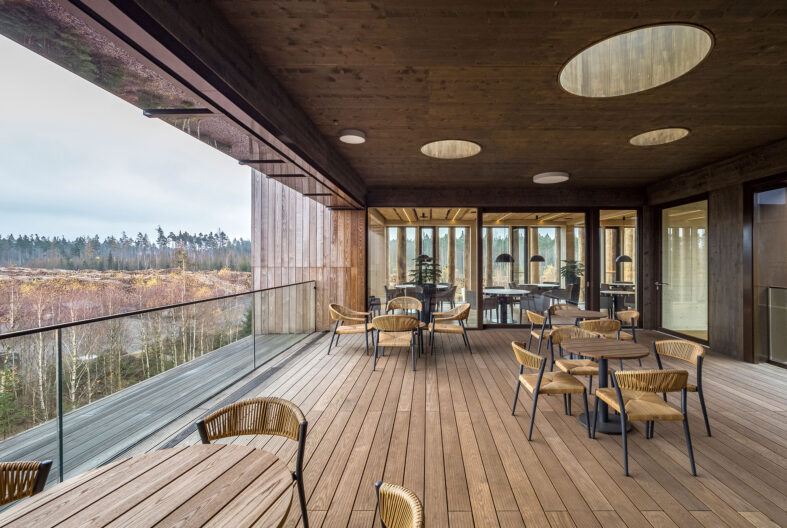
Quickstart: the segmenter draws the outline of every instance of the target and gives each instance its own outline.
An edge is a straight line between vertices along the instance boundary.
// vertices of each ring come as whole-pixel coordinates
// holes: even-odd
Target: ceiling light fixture
[[[422,146],[420,150],[424,155],[435,158],[442,159],[460,159],[474,156],[481,152],[481,146],[475,142],[456,139],[447,139],[427,143]]]
[[[363,131],[355,129],[344,129],[339,134],[339,140],[345,143],[350,144],[363,144],[366,140],[366,135]]]
[[[665,84],[691,71],[707,57],[713,46],[713,38],[710,32],[701,27],[687,24],[660,24],[630,30],[610,37],[588,47],[573,57],[560,71],[559,82],[563,89],[575,95],[587,97],[612,97],[636,93]]]
[[[632,137],[629,141],[632,145],[639,146],[652,146],[670,143],[686,137],[690,132],[687,128],[676,127],[674,128],[669,128],[657,129],[645,132]]]
[[[564,182],[569,180],[569,174],[566,172],[545,172],[533,176],[533,182],[539,184],[554,184]]]

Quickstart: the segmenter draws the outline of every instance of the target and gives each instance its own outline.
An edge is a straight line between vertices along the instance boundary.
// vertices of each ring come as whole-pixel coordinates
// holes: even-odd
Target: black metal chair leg
[[[589,376],[588,393],[591,394],[592,394],[593,377],[591,376]]]
[[[299,498],[301,507],[301,511],[303,523],[303,528],[308,528],[309,524],[307,510],[306,500],[302,475],[298,474],[296,477],[296,482],[298,490]]]
[[[415,365],[415,336],[411,334],[411,344],[410,346],[411,350],[412,370],[414,371],[416,370]]]
[[[621,428],[622,443],[624,464],[624,475],[629,477],[628,464],[627,434],[626,430],[627,426],[625,413],[621,412],[620,416]]]
[[[471,354],[472,354],[472,350],[471,346],[469,342],[469,336],[467,336],[466,329],[464,326],[465,325],[462,325],[463,331],[463,335],[468,349]]]
[[[597,396],[595,399],[594,405],[594,409],[593,424],[591,438],[595,439],[595,435],[597,427],[598,419],[599,399]],[[589,421],[589,416],[588,418],[588,423]]]
[[[537,406],[538,396],[537,392],[533,394],[533,404],[532,406],[530,422],[528,436],[528,441],[530,441],[532,437],[532,434]]]
[[[584,410],[586,418],[587,428],[589,439],[591,436],[591,427],[589,410],[588,401],[588,393],[584,391],[583,396]]]
[[[521,384],[518,378],[517,377],[516,385],[514,402],[513,403],[512,410],[511,414],[514,415],[518,400],[519,391],[520,391]]]
[[[567,394],[563,394],[564,412],[564,414],[568,415],[568,413]]]
[[[690,433],[688,419],[684,413],[684,419],[683,421],[687,447],[691,468],[692,475],[695,476],[697,475],[696,470],[693,452]]]
[[[365,346],[366,350],[365,351],[366,355],[369,355],[369,346],[368,331],[366,331],[364,332],[365,336]]]
[[[332,333],[328,351],[327,354],[329,355],[334,342],[334,338],[336,337],[336,331],[338,327],[339,322],[337,321],[335,325]],[[338,338],[337,340],[337,346],[338,344]]]
[[[431,340],[430,347],[430,354],[433,355],[434,355],[434,339],[435,341],[434,334],[434,325],[430,333],[430,342]]]
[[[374,349],[373,368],[373,372],[376,368],[376,362],[378,357],[379,341],[379,334],[377,338],[377,342],[375,345]]]
[[[572,396],[573,395],[569,394],[567,396],[567,415],[570,416],[572,415]]]
[[[711,431],[709,423],[709,420],[706,408],[703,392],[701,388],[698,388],[698,392],[701,409],[703,413],[707,434],[710,438],[711,434]]]

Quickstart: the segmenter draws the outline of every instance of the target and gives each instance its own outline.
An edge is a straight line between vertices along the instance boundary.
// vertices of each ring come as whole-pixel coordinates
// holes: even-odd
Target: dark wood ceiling
[[[780,1],[704,1],[666,0],[658,2],[566,1],[531,2],[460,0],[444,1],[424,0],[355,2],[339,1],[320,2],[213,0],[239,36],[260,57],[369,186],[430,185],[530,185],[533,173],[562,170],[573,174],[569,186],[639,186],[787,137],[787,3]],[[595,41],[634,27],[661,22],[683,22],[701,25],[714,33],[715,45],[707,59],[687,75],[653,90],[615,98],[593,99],[574,96],[561,89],[556,79],[564,62]],[[419,152],[422,143],[443,138],[472,139],[484,147],[480,155],[465,160],[434,160]],[[644,131],[669,126],[689,127],[691,135],[673,144],[646,148],[629,145],[629,138]],[[364,145],[344,145],[335,137],[341,128],[361,128],[369,139]]]

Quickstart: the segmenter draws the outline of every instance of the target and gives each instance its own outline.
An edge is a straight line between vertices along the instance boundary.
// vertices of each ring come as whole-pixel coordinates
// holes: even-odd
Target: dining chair
[[[47,479],[52,465],[52,459],[43,461],[30,461],[4,462],[0,463],[0,499],[0,506],[5,505],[23,498],[35,495],[43,491]]]
[[[465,322],[468,319],[470,311],[470,303],[465,303],[443,312],[433,312],[431,315],[431,321],[428,327],[430,334],[430,353],[434,354],[434,333],[440,333],[458,334],[462,335],[464,342],[472,355],[472,351],[466,331]]]
[[[419,357],[423,352],[423,331],[426,327],[426,323],[421,320],[421,315],[423,308],[423,304],[418,298],[406,296],[401,296],[390,301],[386,307],[386,314],[395,313],[399,310],[401,314],[410,315],[414,315],[419,321],[418,329],[419,349]]]
[[[308,423],[300,408],[289,400],[273,397],[260,397],[235,402],[212,413],[197,422],[196,426],[203,444],[210,444],[212,440],[244,435],[271,435],[287,438],[298,443],[294,475],[298,491],[304,528],[309,527],[303,479],[303,463]]]
[[[651,370],[617,371],[612,370],[613,387],[596,389],[594,411],[594,421],[592,433],[594,439],[597,425],[599,401],[603,401],[620,415],[622,448],[623,454],[624,474],[629,477],[628,464],[627,429],[629,421],[643,421],[646,425],[646,438],[653,438],[653,422],[658,421],[682,421],[692,473],[696,477],[696,471],[688,422],[686,400],[688,372],[684,370]],[[658,392],[676,392],[681,391],[681,410],[677,409],[657,396]]]
[[[541,394],[547,395],[562,394],[564,398],[564,410],[567,415],[571,415],[571,394],[582,394],[586,416],[588,416],[588,406],[587,391],[583,383],[573,376],[564,372],[545,372],[546,361],[544,357],[533,353],[526,349],[523,342],[512,342],[512,347],[519,365],[518,376],[516,382],[515,396],[512,408],[512,414],[514,416],[519,392],[522,385],[531,393],[533,397],[528,436],[528,441],[531,440],[538,399]],[[538,374],[524,374],[524,368],[536,370]],[[589,438],[591,434],[590,420],[588,419],[587,430]]]
[[[384,287],[386,295],[386,303],[393,299],[402,295],[401,291],[397,288],[396,287],[392,288],[388,288],[387,284]]]
[[[615,315],[617,320],[621,321],[621,327],[618,331],[618,340],[631,340],[635,343],[637,343],[637,324],[641,314],[635,310],[624,310],[622,311],[617,311]],[[642,366],[642,359],[638,358],[637,360],[640,367]],[[631,334],[626,333],[622,330],[630,330]],[[622,359],[621,361],[621,369],[622,367]]]
[[[705,353],[705,349],[697,343],[683,340],[662,340],[653,342],[653,347],[659,369],[663,369],[662,356],[666,356],[689,363],[695,366],[696,370],[696,384],[687,384],[687,392],[695,392],[698,394],[708,437],[711,437],[711,430],[703,392],[702,377],[702,366]],[[662,397],[667,400],[666,390]]]
[[[352,334],[365,334],[366,344],[366,354],[369,355],[369,334],[372,333],[372,345],[374,345],[374,337],[370,323],[370,312],[359,312],[338,304],[329,304],[329,311],[331,318],[335,323],[328,350],[328,356],[334,343],[338,346],[339,338],[341,335]]]
[[[530,331],[527,344],[527,349],[531,349],[532,341],[534,337],[538,340],[538,345],[537,350],[539,354],[541,350],[541,344],[546,336],[547,340],[551,333],[551,329],[548,324],[548,314],[541,314],[528,310],[525,311],[528,320],[530,323]]]
[[[571,358],[567,359],[563,358],[562,343],[574,339],[580,339],[597,338],[598,336],[586,330],[576,327],[560,327],[553,330],[549,339],[549,345],[551,353],[552,365],[557,367],[564,372],[576,376],[586,376],[589,378],[588,391],[592,393],[593,376],[600,375],[598,363],[592,359],[584,358]],[[559,348],[560,359],[555,362],[553,347],[556,343]]]
[[[439,290],[435,293],[434,300],[438,307],[442,310],[443,306],[442,307],[443,303],[449,303],[451,309],[455,307],[455,297],[457,286],[455,285],[449,285],[441,291]]]
[[[550,327],[561,326],[576,326],[576,320],[561,316],[561,312],[572,309],[576,309],[576,307],[565,303],[556,303],[558,304],[553,304],[548,307],[549,315],[548,323]]]
[[[376,370],[376,364],[379,349],[389,347],[408,347],[411,349],[412,365],[412,370],[415,371],[415,337],[418,330],[420,321],[414,317],[407,315],[385,315],[376,317],[372,321],[372,325],[377,332],[373,363],[373,370]]]
[[[377,481],[375,485],[382,528],[424,528],[424,512],[422,504],[414,492],[401,486]]]

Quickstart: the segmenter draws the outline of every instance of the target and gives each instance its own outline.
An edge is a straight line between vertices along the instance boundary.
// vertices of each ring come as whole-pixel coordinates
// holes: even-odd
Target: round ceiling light
[[[566,172],[545,172],[533,176],[533,182],[539,184],[552,184],[561,183],[569,180],[569,174]]]
[[[366,140],[366,136],[364,132],[360,130],[354,129],[345,129],[340,132],[339,137],[340,141],[349,144],[363,144]]]
[[[676,128],[666,128],[653,130],[642,133],[630,138],[629,142],[633,145],[638,146],[650,146],[666,144],[676,141],[685,137],[689,134],[689,129],[678,127]]]
[[[612,36],[585,49],[576,55],[564,66],[559,75],[560,85],[567,91],[576,95],[588,97],[612,97],[636,93],[665,84],[689,72],[707,57],[713,45],[713,38],[707,30],[697,26],[685,24],[665,24],[639,28]]]
[[[441,159],[458,159],[471,157],[481,152],[481,146],[474,142],[464,140],[452,139],[448,139],[430,142],[425,144],[420,149],[423,154],[430,157]]]

